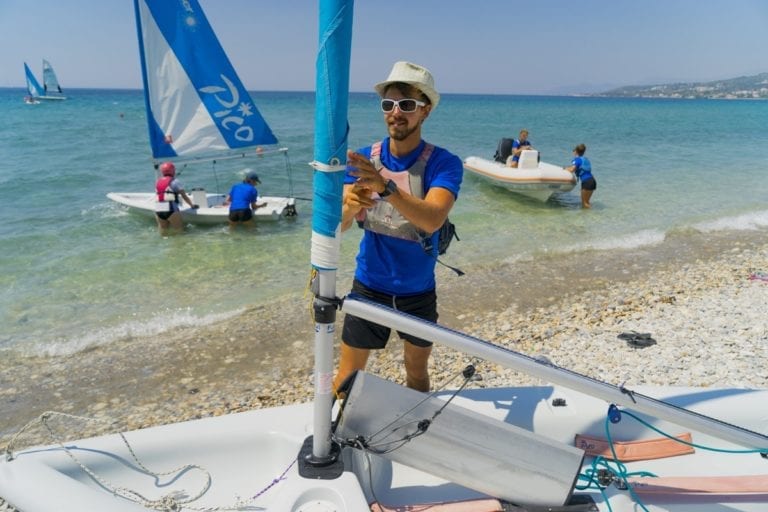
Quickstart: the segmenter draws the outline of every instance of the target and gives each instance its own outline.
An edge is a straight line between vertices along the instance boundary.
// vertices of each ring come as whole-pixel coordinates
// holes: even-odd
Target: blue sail
[[[341,222],[341,203],[349,128],[347,119],[353,7],[353,0],[325,0],[320,2],[319,23],[319,46],[316,64],[316,101],[314,162],[316,170],[314,176],[312,263],[315,268],[336,270],[338,262],[339,227]]]
[[[266,144],[276,144],[277,140],[243,85],[224,51],[197,0],[187,0],[181,2],[162,0],[134,0],[150,141],[153,156],[156,160],[167,158],[201,158],[221,156],[222,152],[240,152]]]
[[[24,63],[25,72],[27,88],[29,96],[35,98],[43,96],[43,89],[26,63]]]

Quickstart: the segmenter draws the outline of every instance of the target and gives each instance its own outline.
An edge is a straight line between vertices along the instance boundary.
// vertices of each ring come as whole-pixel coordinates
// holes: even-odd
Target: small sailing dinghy
[[[513,192],[542,201],[547,201],[554,193],[563,193],[571,191],[576,186],[576,179],[573,174],[556,165],[539,161],[539,152],[534,150],[525,150],[521,152],[519,163],[517,168],[508,167],[504,162],[499,162],[476,156],[469,156],[464,161],[464,168],[496,185],[503,187]]]
[[[41,86],[25,61],[24,65],[27,94],[24,98],[24,102],[27,104],[39,104],[40,102],[38,98],[44,94]]]
[[[42,87],[25,61],[24,65],[26,85],[27,89],[27,94],[24,98],[24,102],[27,104],[39,104],[40,102],[39,98],[44,95]]]
[[[353,294],[336,299],[335,280],[339,259],[342,185],[345,166],[352,0],[322,0],[320,4],[320,47],[317,63],[314,200],[311,262],[318,275],[314,290],[315,350],[315,402],[252,411],[19,450],[12,441],[0,463],[0,506],[26,512],[233,510],[296,512],[428,511],[519,512],[756,512],[768,509],[768,421],[764,412],[768,390],[614,386],[369,301]],[[469,366],[458,374],[463,382],[454,389],[432,394],[416,392],[361,371],[347,385],[343,402],[335,405],[332,394],[334,325],[337,309],[527,374],[549,383],[538,386],[475,387],[475,369]],[[182,5],[161,0],[134,0],[140,13],[153,8],[171,9]],[[197,0],[185,0],[184,7],[202,17]],[[38,421],[50,427],[53,415],[43,415]]]
[[[161,161],[172,161],[186,181],[197,164],[243,158],[254,167],[264,159],[282,155],[290,186],[290,166],[286,148],[276,147],[278,142],[239,78],[201,9],[179,11],[175,4],[158,2],[137,2],[137,27],[149,136],[156,177]],[[204,225],[228,223],[228,208],[223,206],[226,193],[211,193],[196,186],[186,190],[198,208],[192,209],[182,201],[179,206],[183,222]],[[290,189],[288,196],[259,196],[258,203],[266,205],[253,211],[253,218],[256,222],[277,220],[296,215],[295,200]],[[128,208],[131,212],[154,218],[157,207],[157,194],[153,192],[109,192],[107,198]]]
[[[43,85],[41,86],[28,65],[24,62],[26,84],[28,93],[23,100],[28,104],[35,104],[48,100],[65,100],[66,96],[64,95],[54,70],[50,63],[44,59],[43,62]]]

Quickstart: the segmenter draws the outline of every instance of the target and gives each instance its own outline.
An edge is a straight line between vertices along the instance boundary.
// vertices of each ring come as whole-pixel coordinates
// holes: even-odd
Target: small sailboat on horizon
[[[44,100],[63,100],[67,99],[62,90],[55,72],[49,61],[43,59],[43,84],[42,87],[25,61],[24,65],[27,90],[27,95],[24,99],[25,103],[30,104],[37,104]]]

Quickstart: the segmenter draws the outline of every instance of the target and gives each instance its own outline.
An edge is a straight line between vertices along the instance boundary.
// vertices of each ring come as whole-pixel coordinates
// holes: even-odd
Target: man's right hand
[[[355,184],[351,185],[347,184],[344,188],[342,211],[342,221],[341,230],[345,232],[352,224],[353,219],[365,208],[370,208],[374,206],[376,201],[371,198],[372,191],[368,188]]]
[[[372,190],[366,187],[363,187],[356,184],[347,189],[344,195],[343,201],[345,206],[355,213],[356,213],[365,208],[370,208],[375,205],[375,201],[372,197]]]

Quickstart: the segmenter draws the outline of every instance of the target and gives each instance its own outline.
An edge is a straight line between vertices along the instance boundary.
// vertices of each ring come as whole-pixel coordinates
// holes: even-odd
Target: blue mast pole
[[[317,271],[314,306],[315,328],[315,391],[311,463],[322,464],[332,460],[330,436],[333,393],[333,346],[338,302],[336,298],[336,272],[338,267],[340,247],[343,181],[346,164],[347,138],[349,129],[347,120],[353,8],[353,0],[321,0],[319,8],[319,44],[316,65],[316,111],[315,115],[314,180],[311,253],[311,266]]]

